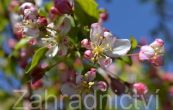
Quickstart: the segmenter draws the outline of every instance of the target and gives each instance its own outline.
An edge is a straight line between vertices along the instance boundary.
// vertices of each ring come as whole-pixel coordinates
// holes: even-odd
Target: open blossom
[[[37,19],[38,14],[37,9],[34,5],[35,4],[33,4],[29,2],[27,2],[23,3],[20,7],[21,13],[23,14],[24,18],[29,20],[33,20]]]
[[[70,21],[67,17],[63,17],[65,18],[63,19],[61,24],[57,27],[53,24],[55,23],[51,23],[47,25],[48,37],[43,38],[41,39],[44,46],[45,45],[49,48],[49,52],[48,50],[47,54],[49,57],[53,57],[57,55],[59,52],[59,55],[65,55],[67,53],[67,49],[68,37],[65,35],[70,31],[71,27]]]
[[[151,62],[153,64],[157,66],[162,65],[163,63],[164,48],[164,43],[162,39],[156,39],[154,42],[149,45],[145,45],[141,47],[141,49],[139,53],[139,59],[142,61],[147,60]]]
[[[119,57],[124,55],[130,50],[131,46],[130,41],[127,39],[116,39],[116,37],[115,37],[103,27],[101,23],[95,23],[91,25],[90,36],[91,43],[90,44],[91,48],[89,49],[91,50],[93,55],[91,59],[93,62],[97,62],[101,65],[103,65],[108,66],[112,61],[110,57]],[[87,41],[82,40],[82,45],[86,45],[83,47],[87,47]]]
[[[79,94],[84,95],[92,93],[95,90],[106,91],[107,89],[107,84],[103,81],[94,81],[94,80],[96,76],[96,70],[92,68],[92,69],[83,75],[79,74],[76,76],[76,80],[75,84],[74,82],[66,82],[66,83],[62,85],[61,90],[62,94],[69,95],[69,96],[75,94]]]
[[[40,31],[38,25],[40,23],[37,23],[38,16],[38,12],[36,11],[38,11],[35,5],[29,2],[27,2],[23,3],[20,7],[21,13],[23,16],[22,27],[20,31],[19,30],[17,34],[21,35],[22,36],[38,37],[40,33]]]
[[[25,9],[29,9],[36,6],[33,6],[35,5],[30,2],[27,2],[23,3],[20,7],[21,14],[22,12],[23,14]]]

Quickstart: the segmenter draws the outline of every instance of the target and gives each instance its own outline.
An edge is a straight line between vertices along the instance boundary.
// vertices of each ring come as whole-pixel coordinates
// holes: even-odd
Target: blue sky
[[[151,38],[150,37],[149,31],[155,27],[157,23],[157,17],[155,16],[154,9],[152,4],[142,4],[138,1],[140,0],[112,0],[112,2],[108,3],[104,1],[106,0],[98,0],[100,7],[106,8],[108,11],[110,15],[110,16],[109,20],[105,23],[105,26],[111,30],[114,34],[120,37],[127,38],[131,35],[135,36],[138,40],[143,37],[144,37],[147,39]]]

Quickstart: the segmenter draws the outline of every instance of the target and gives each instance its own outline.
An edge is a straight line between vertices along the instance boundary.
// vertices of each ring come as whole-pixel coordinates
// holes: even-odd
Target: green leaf
[[[138,43],[136,39],[132,36],[130,38],[131,44],[131,48],[134,49],[137,47]]]
[[[69,19],[72,26],[73,27],[75,27],[75,22],[72,16],[67,16]]]
[[[80,22],[84,25],[86,25],[90,24],[94,22],[97,22],[98,21],[99,13],[98,9],[97,8],[98,5],[95,0],[84,0],[86,1],[82,0],[76,0],[75,3],[76,1],[75,6],[75,12],[74,10],[75,16],[79,21]]]
[[[0,28],[0,32],[2,32],[4,30],[8,23],[8,19],[6,19],[6,18],[2,16],[0,19],[1,23]]]
[[[36,67],[40,61],[45,55],[46,51],[47,53],[48,48],[46,47],[41,47],[43,48],[39,48],[35,53],[33,56],[32,60],[31,65],[27,71],[26,73],[28,73]]]
[[[27,44],[29,41],[30,39],[31,41],[32,37],[26,37],[22,39],[16,44],[15,49],[18,50]]]
[[[129,65],[132,65],[132,61],[131,57],[125,56],[122,57],[118,59],[122,60],[121,61]]]

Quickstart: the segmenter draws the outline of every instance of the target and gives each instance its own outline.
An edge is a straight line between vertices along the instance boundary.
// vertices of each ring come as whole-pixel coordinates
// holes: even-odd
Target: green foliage
[[[16,44],[15,49],[18,50],[21,48],[22,48],[33,38],[31,37],[26,37],[22,39]]]
[[[125,56],[118,59],[122,62],[121,63],[125,64],[132,65],[132,61],[131,57]]]
[[[74,13],[76,17],[80,22],[81,24],[86,25],[90,24],[94,22],[97,22],[99,16],[99,12],[97,8],[98,4],[93,0],[85,0],[85,2],[82,0],[76,0],[75,3],[75,9]]]
[[[32,70],[39,64],[40,60],[44,57],[46,52],[47,52],[48,48],[46,47],[41,47],[43,48],[39,48],[35,53],[33,56],[32,60],[31,65],[27,71],[25,72],[28,73]]]
[[[131,45],[131,49],[135,49],[137,47],[138,43],[136,39],[132,36],[130,37]]]

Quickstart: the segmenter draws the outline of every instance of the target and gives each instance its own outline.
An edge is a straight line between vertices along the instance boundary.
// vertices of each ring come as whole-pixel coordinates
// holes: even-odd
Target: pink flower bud
[[[87,49],[90,49],[91,48],[91,44],[89,40],[87,39],[83,39],[81,42],[81,46]]]
[[[9,39],[8,40],[8,45],[10,48],[14,48],[17,42],[15,39],[11,38]]]
[[[107,11],[103,11],[105,12],[100,13],[99,17],[100,15],[100,17],[99,21],[102,22],[106,21],[108,19],[108,15]]]
[[[36,45],[37,43],[37,39],[35,38],[31,38],[33,39],[29,40],[28,44],[29,42],[29,45]]]
[[[37,19],[37,23],[42,26],[44,26],[48,25],[48,22],[46,18],[44,17],[40,17]]]
[[[103,81],[99,81],[98,83],[97,81],[96,87],[97,89],[103,92],[105,92],[107,89],[107,84]]]
[[[87,72],[88,78],[86,78],[90,81],[93,81],[95,79],[96,75],[96,69],[95,68],[91,68],[91,70]]]
[[[91,68],[90,71],[96,73],[96,68]]]
[[[146,85],[142,83],[138,82],[140,83],[134,83],[133,86],[133,90],[135,94],[139,95],[143,95],[147,93],[148,91],[148,89]]]
[[[74,0],[54,0],[55,7],[57,8],[60,14],[70,14],[73,10],[74,4]]]
[[[155,48],[159,48],[163,46],[164,46],[164,41],[161,39],[155,39],[155,41],[149,45]]]
[[[164,73],[161,77],[163,81],[170,82],[172,83],[173,81],[173,74],[171,73]]]
[[[142,46],[140,51],[139,54],[139,59],[143,61],[144,60],[148,60],[153,57],[155,53],[154,49],[150,46],[144,45],[146,46]]]
[[[58,15],[59,13],[59,12],[57,8],[53,6],[52,8],[51,6],[50,12],[51,14]]]
[[[31,88],[35,90],[40,88],[43,84],[43,83],[41,79],[37,81],[31,83]]]
[[[84,57],[87,59],[91,59],[93,56],[92,51],[90,50],[86,50],[84,53]]]

